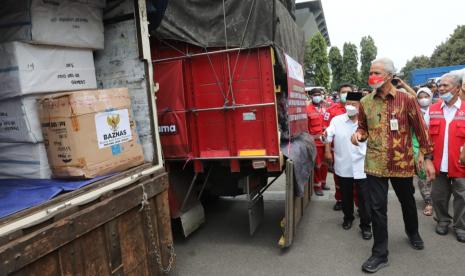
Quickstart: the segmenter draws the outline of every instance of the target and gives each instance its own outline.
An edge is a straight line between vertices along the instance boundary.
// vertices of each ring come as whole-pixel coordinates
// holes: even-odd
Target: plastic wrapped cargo
[[[33,96],[20,97],[16,97],[8,100],[0,101],[0,142],[19,143],[17,142],[37,143],[43,141],[42,133],[37,106],[37,98],[34,94]]]
[[[103,36],[103,26],[102,9],[105,5],[105,0],[64,0],[58,1],[28,0],[3,0],[0,12],[0,42],[13,41],[22,41],[37,44],[57,45],[64,46],[81,48],[102,49],[104,45]]]
[[[29,143],[0,143],[0,179],[11,178],[47,179],[51,178],[51,173],[44,144],[40,143],[35,144]]]
[[[82,89],[96,89],[96,84],[95,70],[93,59],[93,54],[91,50],[51,46],[35,45],[19,42],[7,42],[0,45],[0,99],[4,99],[18,96],[48,92],[81,90]]]

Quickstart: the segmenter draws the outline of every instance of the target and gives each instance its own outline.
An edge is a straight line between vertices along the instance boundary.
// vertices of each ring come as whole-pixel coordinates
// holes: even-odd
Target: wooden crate
[[[172,243],[172,236],[168,200],[168,180],[167,175],[163,170],[144,178],[119,190],[111,192],[90,203],[66,211],[39,225],[18,231],[0,239],[0,275],[159,275],[163,274],[155,253],[150,253],[155,250],[159,252],[162,265],[165,269],[170,262]],[[79,190],[54,199],[53,202],[70,198],[83,192]],[[31,212],[47,207],[48,203],[26,211]],[[111,179],[91,186],[99,186],[111,184]],[[144,192],[147,196],[147,200],[142,211],[141,207],[144,200]],[[24,212],[8,219],[11,220],[25,214]],[[85,190],[91,191],[93,187],[86,187]],[[0,221],[0,225],[9,222]]]

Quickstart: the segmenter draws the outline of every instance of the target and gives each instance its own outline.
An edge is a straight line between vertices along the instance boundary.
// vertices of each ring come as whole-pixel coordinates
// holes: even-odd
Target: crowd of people
[[[442,76],[438,83],[429,83],[422,87],[411,87],[396,75],[394,64],[389,58],[375,59],[371,65],[368,81],[370,88],[356,89],[352,84],[342,84],[336,94],[325,96],[323,89],[315,88],[309,91],[308,96],[307,112],[309,132],[314,138],[317,150],[317,155],[314,171],[313,188],[316,195],[321,197],[329,188],[326,183],[328,171],[333,172],[336,189],[334,211],[342,210],[343,216],[342,228],[348,230],[353,227],[355,204],[360,220],[361,238],[368,240],[373,239],[372,255],[362,264],[362,269],[367,272],[375,272],[388,265],[388,241],[387,208],[389,182],[390,182],[401,205],[406,234],[412,248],[418,250],[424,249],[424,243],[419,233],[418,218],[415,197],[414,178],[424,202],[423,215],[433,216],[436,223],[436,234],[447,235],[451,223],[458,242],[465,243],[465,152],[463,148],[465,144],[465,74],[461,71],[448,73]],[[453,214],[449,213],[449,203],[453,194]]]

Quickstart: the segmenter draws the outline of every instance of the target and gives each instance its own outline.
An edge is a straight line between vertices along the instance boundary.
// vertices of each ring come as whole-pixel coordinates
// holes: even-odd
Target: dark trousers
[[[369,210],[370,210],[369,203],[367,179],[357,179],[337,176],[339,183],[341,192],[342,202],[342,208],[344,215],[344,221],[349,220],[354,220],[354,200],[353,191],[354,185],[358,195],[359,205],[360,223],[360,227],[364,229],[369,228],[371,222]]]
[[[378,257],[388,257],[388,234],[387,219],[388,181],[390,180],[402,209],[405,230],[408,235],[418,233],[418,219],[415,199],[414,198],[414,194],[415,190],[413,184],[413,177],[403,178],[398,178],[394,177],[390,178],[382,177],[376,177],[371,175],[367,175],[368,185],[368,189],[370,197],[371,214],[373,230],[374,242],[372,250],[372,255]]]

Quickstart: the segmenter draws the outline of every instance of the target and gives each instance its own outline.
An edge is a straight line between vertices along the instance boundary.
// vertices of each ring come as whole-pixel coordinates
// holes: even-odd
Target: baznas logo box
[[[144,159],[141,146],[139,142],[132,117],[130,97],[126,88],[79,91],[54,95],[40,99],[39,110],[45,144],[50,165],[54,177],[81,177],[88,178],[124,170],[142,163]]]

